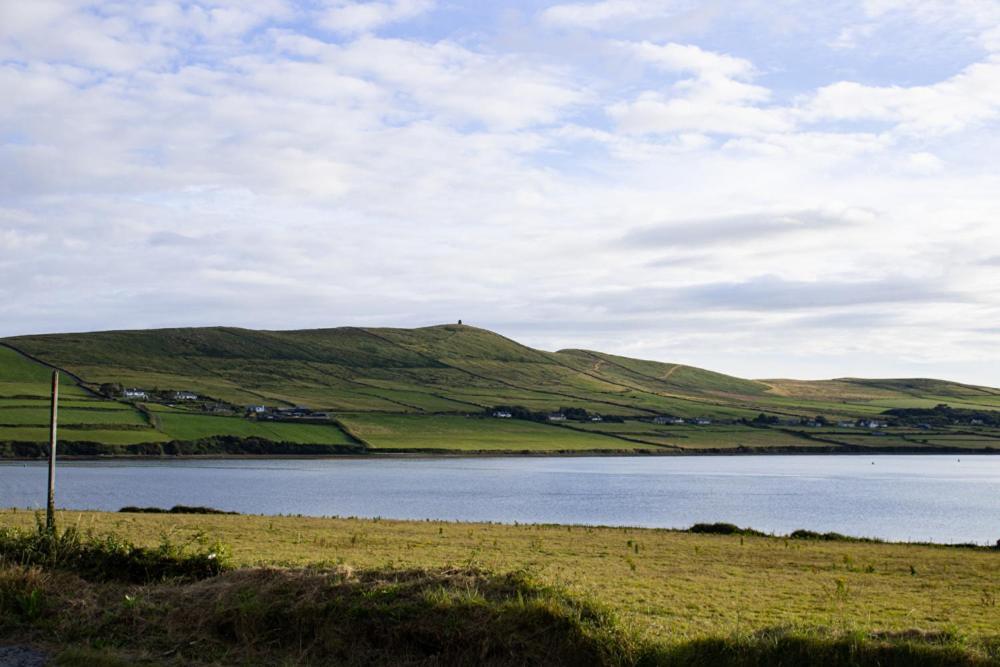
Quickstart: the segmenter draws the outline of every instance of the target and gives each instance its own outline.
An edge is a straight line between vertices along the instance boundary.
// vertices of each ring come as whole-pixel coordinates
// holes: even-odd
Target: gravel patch
[[[21,646],[12,646],[10,647],[0,647],[0,667],[45,667],[48,663],[48,656],[45,654],[33,649]]]

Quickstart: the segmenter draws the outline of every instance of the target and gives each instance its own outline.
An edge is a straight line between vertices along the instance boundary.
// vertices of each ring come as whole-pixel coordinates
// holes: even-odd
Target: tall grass
[[[0,567],[0,637],[21,641],[45,640],[66,649],[58,664],[131,664],[152,659],[181,665],[234,664],[273,665],[517,665],[638,667],[808,665],[843,667],[947,667],[1000,665],[1000,644],[971,644],[950,633],[881,635],[812,629],[770,629],[753,633],[671,642],[641,639],[604,606],[543,584],[524,572],[497,574],[471,568],[355,571],[263,568],[232,571],[204,580],[161,582],[137,587],[84,581],[68,573],[34,568]]]
[[[175,542],[164,536],[157,547],[142,547],[112,533],[101,535],[86,534],[73,527],[51,530],[44,526],[39,515],[34,529],[0,528],[0,563],[24,566],[40,566],[71,571],[86,579],[101,581],[115,580],[136,583],[143,583],[177,578],[198,579],[217,575],[227,568],[228,551],[223,545],[198,538],[185,543]]]

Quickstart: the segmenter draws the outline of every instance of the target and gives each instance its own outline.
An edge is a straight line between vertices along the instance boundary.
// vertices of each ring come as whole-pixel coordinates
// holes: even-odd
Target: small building
[[[268,412],[267,407],[262,405],[251,405],[247,407],[247,412],[257,414],[262,414]]]
[[[123,390],[123,397],[129,399],[147,399],[148,395],[146,391],[139,389],[131,388],[127,388]]]
[[[178,391],[173,393],[174,400],[183,401],[192,401],[198,399],[198,395],[191,392],[183,391]]]
[[[693,421],[697,425],[709,425],[712,423],[711,420],[704,418],[699,418]]]
[[[560,422],[562,421],[566,421],[567,417],[561,413],[554,413],[547,416],[548,421],[556,421]]]
[[[653,423],[660,425],[665,425],[673,422],[673,418],[665,416],[658,416],[653,418]]]
[[[512,418],[512,413],[508,411],[502,410],[498,410],[491,413],[494,418],[504,419],[508,419]]]
[[[590,418],[591,423],[592,422],[603,422],[603,418],[599,415],[595,415]]]

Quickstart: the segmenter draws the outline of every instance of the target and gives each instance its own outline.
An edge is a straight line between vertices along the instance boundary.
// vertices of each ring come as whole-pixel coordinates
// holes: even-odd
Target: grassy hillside
[[[59,524],[118,538],[97,540],[98,546],[132,542],[173,558],[174,551],[156,550],[168,536],[172,544],[209,545],[218,540],[229,547],[228,565],[243,568],[197,582],[171,581],[134,585],[53,570],[0,567],[0,636],[79,652],[76,664],[210,664],[374,664],[817,665],[995,665],[1000,663],[997,551],[986,549],[603,527],[488,524],[290,517],[60,512]],[[0,528],[31,529],[35,517],[24,511],[2,511]],[[95,663],[105,651],[123,662]]]
[[[539,351],[475,326],[445,325],[418,329],[344,328],[295,331],[258,331],[230,328],[171,329],[29,336],[4,339],[0,348],[0,442],[43,439],[49,363],[80,378],[81,387],[65,383],[64,436],[69,440],[118,444],[187,441],[223,436],[331,445],[362,442],[376,449],[434,449],[536,451],[647,449],[651,451],[780,448],[896,448],[947,447],[970,450],[1000,447],[997,429],[941,426],[932,432],[899,431],[877,440],[870,433],[802,428],[751,428],[738,422],[765,414],[786,424],[820,415],[832,422],[877,416],[891,408],[931,408],[942,403],[972,411],[1000,411],[1000,390],[935,380],[747,380],[678,364],[639,360],[586,350]],[[102,401],[93,394],[105,382],[129,387],[191,392],[231,407],[228,414],[204,413],[206,408],[169,410]],[[481,415],[496,406],[519,406],[540,414],[574,407],[592,414],[622,416],[629,421],[610,429],[592,428],[588,422],[497,424],[481,419],[462,422],[458,416]],[[253,404],[279,407],[301,406],[332,413],[338,418],[328,424],[269,425],[242,419],[241,408]],[[716,429],[658,429],[641,437],[634,434],[646,420],[659,415],[713,420]]]

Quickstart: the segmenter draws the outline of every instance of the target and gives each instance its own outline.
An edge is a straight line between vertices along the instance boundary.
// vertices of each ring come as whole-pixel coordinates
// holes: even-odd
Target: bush
[[[227,569],[227,550],[220,544],[206,545],[203,539],[199,539],[198,549],[193,549],[191,544],[176,544],[165,538],[154,548],[137,546],[113,534],[98,536],[83,534],[73,527],[60,531],[50,531],[39,521],[35,531],[12,528],[0,528],[0,560],[23,566],[40,566],[72,571],[82,578],[99,581],[123,581],[133,583],[144,583],[168,579],[201,579],[214,576]]]
[[[199,506],[195,506],[175,505],[169,509],[165,509],[156,507],[148,507],[126,506],[121,508],[118,512],[125,513],[154,513],[158,514],[162,513],[173,514],[209,514],[232,515],[238,515],[238,512],[221,510],[209,507]]]
[[[730,523],[719,522],[715,523],[695,523],[687,532],[705,534],[733,535],[756,536],[765,536],[763,532],[755,530],[751,528],[742,528]]]

